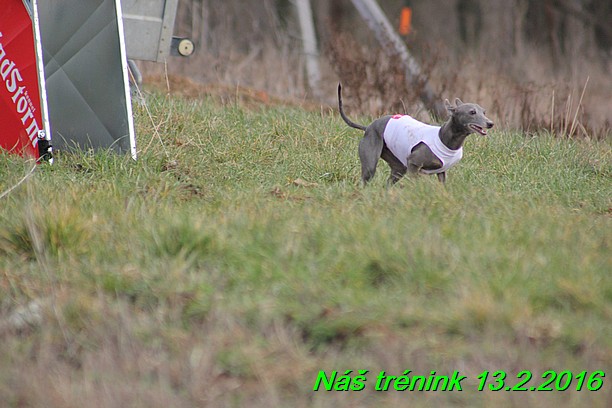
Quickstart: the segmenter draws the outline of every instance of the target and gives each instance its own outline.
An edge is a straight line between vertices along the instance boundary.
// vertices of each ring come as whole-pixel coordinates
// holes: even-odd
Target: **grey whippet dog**
[[[341,84],[338,84],[338,92],[339,112],[344,121],[351,127],[365,131],[364,135],[359,144],[359,154],[362,172],[362,181],[364,185],[374,176],[379,158],[385,160],[391,168],[391,173],[387,182],[388,186],[394,184],[407,173],[412,174],[435,174],[443,184],[446,179],[446,171],[460,160],[462,156],[463,144],[467,136],[472,133],[487,134],[487,130],[493,127],[493,122],[485,116],[485,110],[477,104],[464,103],[457,97],[453,107],[447,98],[444,103],[451,116],[441,127],[425,124],[407,115],[387,115],[375,120],[368,127],[352,122],[345,114],[342,107]]]

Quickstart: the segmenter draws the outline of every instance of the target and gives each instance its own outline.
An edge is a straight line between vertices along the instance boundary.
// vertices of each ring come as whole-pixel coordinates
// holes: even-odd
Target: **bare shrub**
[[[440,53],[434,52],[428,52],[429,58],[421,64],[422,76],[415,80],[406,79],[406,70],[398,55],[391,55],[379,48],[360,44],[352,36],[340,34],[327,45],[326,55],[340,81],[350,89],[358,107],[355,111],[365,114],[378,115],[392,113],[399,113],[410,114],[414,116],[426,116],[420,97],[426,85],[431,79],[442,59]],[[442,92],[445,88],[445,83],[437,87]]]

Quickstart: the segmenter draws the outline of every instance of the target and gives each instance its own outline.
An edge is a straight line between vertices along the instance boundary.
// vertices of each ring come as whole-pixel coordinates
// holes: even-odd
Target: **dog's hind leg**
[[[362,182],[364,186],[367,182],[371,180],[375,174],[378,161],[381,156],[384,144],[382,137],[377,132],[370,128],[368,128],[360,142],[358,151],[362,170]]]
[[[389,177],[387,181],[387,188],[394,184],[406,174],[408,168],[402,164],[400,160],[396,158],[386,146],[384,146],[381,156],[388,164],[391,170]]]

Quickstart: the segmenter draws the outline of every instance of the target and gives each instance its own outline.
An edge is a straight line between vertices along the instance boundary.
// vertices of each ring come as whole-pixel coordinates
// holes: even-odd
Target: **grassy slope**
[[[612,366],[612,332],[611,236],[612,158],[609,142],[579,142],[496,131],[488,138],[470,137],[462,163],[450,172],[446,190],[432,177],[403,180],[397,188],[385,190],[386,166],[382,165],[373,185],[361,189],[356,151],[359,133],[346,127],[333,112],[310,113],[289,107],[252,109],[153,96],[149,99],[152,118],[140,107],[135,110],[141,152],[139,162],[109,154],[61,154],[54,166],[40,166],[31,180],[0,203],[0,320],[35,298],[44,306],[42,324],[32,329],[0,332],[0,400],[11,406],[180,406],[349,406],[458,404],[464,406],[517,405],[605,406],[612,397],[609,377],[600,392],[474,392],[479,372],[503,370],[515,379],[520,370],[531,370],[537,379],[544,370],[607,370]],[[419,374],[462,372],[465,392],[410,393],[406,392],[311,392],[318,370],[369,369],[368,390],[380,369],[398,375],[408,368]],[[27,168],[20,158],[0,156],[0,191],[17,181]],[[152,126],[159,128],[163,146]]]

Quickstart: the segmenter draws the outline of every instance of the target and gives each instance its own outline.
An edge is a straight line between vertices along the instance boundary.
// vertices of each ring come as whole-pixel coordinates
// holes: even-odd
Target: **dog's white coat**
[[[407,160],[415,146],[421,142],[425,143],[438,158],[442,161],[443,165],[441,168],[434,170],[420,170],[425,174],[433,174],[445,172],[461,160],[463,153],[463,147],[456,150],[451,150],[443,144],[439,137],[440,127],[426,124],[419,121],[407,115],[396,115],[389,119],[384,131],[383,136],[385,143],[394,156],[407,166]]]

